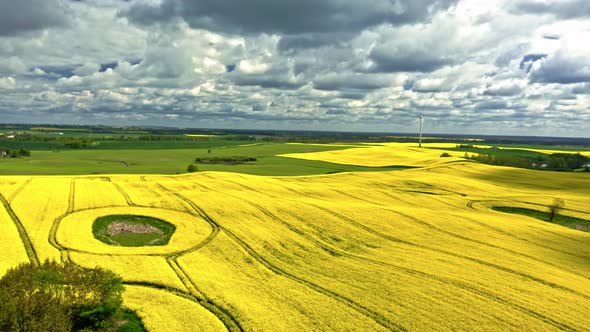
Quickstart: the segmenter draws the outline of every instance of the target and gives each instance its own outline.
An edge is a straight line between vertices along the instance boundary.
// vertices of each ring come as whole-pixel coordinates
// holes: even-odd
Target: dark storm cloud
[[[231,79],[233,83],[239,86],[256,86],[266,88],[272,88],[290,90],[299,88],[305,84],[306,82],[294,81],[271,75],[243,75],[239,76],[236,76]]]
[[[507,102],[503,100],[492,100],[488,101],[483,101],[478,103],[474,105],[474,108],[478,110],[489,110],[504,109],[509,108],[509,106]]]
[[[585,17],[590,17],[590,1],[586,0],[571,0],[549,1],[527,0],[513,1],[509,7],[512,12],[518,14],[546,14],[553,15],[557,17],[567,19]]]
[[[313,87],[320,90],[333,91],[350,89],[359,90],[372,90],[384,88],[389,86],[392,84],[392,80],[388,76],[365,74],[346,74],[342,75],[334,74],[329,74],[321,77],[313,81]]]
[[[404,24],[426,20],[434,14],[455,4],[457,0],[367,0],[363,1],[353,0],[310,0],[288,1],[266,0],[249,1],[237,0],[214,1],[198,0],[165,0],[156,6],[137,2],[125,13],[132,21],[142,24],[150,24],[161,21],[167,21],[177,18],[182,18],[194,28],[202,28],[214,31],[232,33],[271,33],[293,35],[309,33],[335,32],[340,33],[361,31],[365,28],[385,23]]]
[[[529,77],[532,82],[569,84],[574,83],[590,82],[590,60],[586,54],[574,55],[563,52],[559,52],[542,60],[531,69]]]
[[[524,88],[523,87],[516,84],[509,84],[511,85],[495,86],[491,86],[487,87],[483,94],[487,96],[512,96],[517,95],[523,92]]]
[[[431,72],[442,67],[453,63],[453,59],[448,57],[431,52],[427,49],[410,51],[406,53],[396,52],[392,52],[387,46],[374,48],[369,57],[375,62],[374,72]]]
[[[67,65],[57,66],[45,66],[41,65],[41,66],[36,67],[42,70],[51,76],[64,77],[69,78],[67,77],[72,77],[74,74],[74,70],[79,66],[71,66]]]
[[[339,33],[333,32],[331,33],[310,33],[298,35],[288,35],[282,36],[279,42],[278,47],[280,51],[287,53],[299,50],[310,49],[332,44],[337,43],[342,40],[352,39],[355,33]]]
[[[64,26],[68,25],[67,9],[61,0],[0,0],[0,36],[15,36],[25,32],[40,30],[51,27]]]

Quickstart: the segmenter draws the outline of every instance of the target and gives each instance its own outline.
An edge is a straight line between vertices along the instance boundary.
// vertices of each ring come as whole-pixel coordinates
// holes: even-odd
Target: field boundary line
[[[4,196],[5,195],[0,194],[0,200],[6,211],[12,220],[16,227],[28,257],[28,258],[34,265],[39,266],[40,264],[36,251],[28,235],[24,226]]]

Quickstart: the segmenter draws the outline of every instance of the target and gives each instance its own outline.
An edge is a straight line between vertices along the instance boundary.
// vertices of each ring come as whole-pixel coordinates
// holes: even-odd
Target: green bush
[[[448,154],[450,153],[445,152],[441,154],[440,157],[452,157],[452,155]]]
[[[112,272],[101,268],[86,269],[69,262],[62,264],[52,261],[46,261],[39,266],[30,263],[22,264],[15,268],[9,270],[0,281],[0,331],[65,331],[102,328],[108,327],[111,323],[111,318],[121,311],[123,286],[121,278]]]
[[[187,168],[187,172],[191,173],[198,172],[198,167],[194,164],[190,164]]]

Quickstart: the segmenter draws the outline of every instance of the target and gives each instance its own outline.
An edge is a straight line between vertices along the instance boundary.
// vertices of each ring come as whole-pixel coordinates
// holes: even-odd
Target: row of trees
[[[556,153],[543,157],[539,157],[531,158],[511,156],[486,154],[471,154],[465,153],[464,158],[474,160],[486,164],[502,166],[509,166],[522,168],[556,170],[569,171],[582,168],[585,168],[586,171],[590,171],[588,168],[588,163],[590,162],[590,158],[584,156],[579,153]]]
[[[5,153],[5,157],[15,158],[20,157],[28,157],[32,156],[30,150],[21,147],[21,148],[17,150],[15,149],[8,149],[0,148],[0,152],[4,152]]]

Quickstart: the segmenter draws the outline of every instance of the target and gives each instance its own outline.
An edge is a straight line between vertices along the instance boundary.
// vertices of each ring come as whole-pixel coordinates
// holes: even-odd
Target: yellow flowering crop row
[[[124,177],[120,176],[113,179],[113,182],[127,194],[132,203],[137,205],[161,208],[182,211],[189,211],[190,209],[187,205],[172,194],[162,190],[157,182],[143,181],[137,177]]]
[[[75,210],[93,209],[96,208],[118,206],[128,206],[125,198],[121,193],[117,192],[116,187],[110,182],[108,178],[82,178],[75,178]]]

